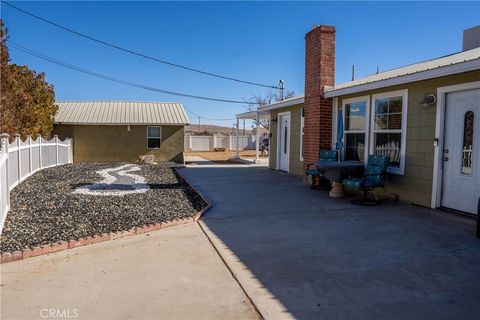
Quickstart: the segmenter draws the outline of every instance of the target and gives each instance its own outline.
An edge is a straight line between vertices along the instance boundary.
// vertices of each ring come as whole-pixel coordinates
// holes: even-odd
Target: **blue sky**
[[[480,6],[478,2],[225,2],[13,2],[18,6],[38,15],[92,36],[175,63],[246,80],[275,85],[280,78],[285,80],[287,89],[303,95],[304,75],[304,35],[316,24],[336,25],[336,83],[350,80],[352,63],[356,65],[356,76],[361,77],[375,72],[378,65],[380,71],[460,51],[462,44],[462,33],[464,29],[480,24]],[[84,68],[130,81],[164,89],[220,98],[239,100],[247,99],[254,94],[265,94],[268,89],[208,77],[135,57],[75,36],[2,5],[1,15],[9,31],[10,39],[31,49]],[[46,72],[48,81],[55,85],[57,100],[101,100],[180,101],[190,110],[209,118],[231,118],[236,113],[246,111],[246,106],[204,101],[160,94],[105,81],[64,68],[11,49],[12,62],[27,65],[36,70]],[[212,123],[231,126],[234,121],[215,121],[202,119],[202,123]],[[192,123],[197,123],[197,119],[191,116]]]

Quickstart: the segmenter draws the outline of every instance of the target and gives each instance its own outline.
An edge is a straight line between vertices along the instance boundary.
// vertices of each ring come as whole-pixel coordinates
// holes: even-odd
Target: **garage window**
[[[161,127],[147,127],[147,148],[150,149],[156,149],[160,148],[161,144]]]

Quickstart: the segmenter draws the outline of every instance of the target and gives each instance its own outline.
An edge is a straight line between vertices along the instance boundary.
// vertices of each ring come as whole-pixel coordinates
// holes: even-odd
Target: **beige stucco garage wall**
[[[278,119],[278,114],[284,112],[290,112],[291,118],[290,151],[289,166],[290,173],[297,175],[303,175],[303,161],[300,160],[300,145],[301,111],[303,104],[296,105],[274,110],[271,111],[271,119]],[[277,148],[277,141],[278,137],[277,132],[278,126],[278,122],[271,123],[271,132],[272,136],[270,144],[269,168],[276,170]]]
[[[156,161],[170,161],[183,162],[184,140],[184,126],[162,126],[162,141],[160,149],[147,149],[147,126],[139,125],[131,125],[129,132],[126,125],[54,125],[54,131],[60,138],[73,137],[74,162],[89,162],[98,161],[102,162],[125,161],[133,161],[138,160],[139,155],[153,154]]]
[[[434,148],[433,141],[435,137],[436,113],[436,106],[432,106],[427,108],[420,106],[420,102],[424,99],[426,93],[437,93],[437,88],[447,86],[476,81],[480,80],[480,70],[471,72],[395,86],[369,91],[362,92],[346,96],[339,97],[338,105],[342,105],[343,99],[375,94],[399,90],[408,89],[408,105],[406,147],[406,158],[404,175],[389,174],[387,181],[385,192],[398,194],[401,200],[425,206],[430,206],[431,202],[433,177],[434,153]]]

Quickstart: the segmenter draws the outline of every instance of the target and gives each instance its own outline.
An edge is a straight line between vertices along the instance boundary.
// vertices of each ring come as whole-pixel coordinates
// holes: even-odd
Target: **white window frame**
[[[304,107],[301,107],[300,110],[300,161],[303,161],[303,150],[304,132]]]
[[[365,151],[363,163],[367,163],[370,148],[369,145],[369,140],[370,123],[369,119],[370,115],[370,95],[363,96],[357,97],[342,100],[342,112],[344,128],[343,137],[344,147],[341,154],[341,159],[343,160],[345,159],[346,137],[346,133],[365,133]],[[365,125],[365,130],[346,130],[346,115],[345,108],[347,104],[357,103],[360,102],[365,102],[366,106]],[[338,109],[336,112],[338,113]]]
[[[408,107],[408,89],[394,91],[381,93],[372,95],[371,101],[370,138],[370,150],[369,154],[374,154],[375,150],[375,133],[401,132],[400,165],[398,168],[389,166],[387,172],[394,174],[403,175],[405,170],[406,152],[406,139],[407,129]],[[401,122],[402,126],[402,130],[375,130],[375,103],[377,99],[392,98],[402,96],[402,120]]]
[[[147,142],[146,140],[147,145],[147,149],[153,149],[151,150],[160,149],[163,141],[162,140],[162,127],[160,126],[147,126]],[[148,143],[148,141],[150,138],[155,139],[160,139],[160,147],[156,148],[149,148]],[[160,136],[158,137],[150,137],[149,134],[149,128],[159,128]]]

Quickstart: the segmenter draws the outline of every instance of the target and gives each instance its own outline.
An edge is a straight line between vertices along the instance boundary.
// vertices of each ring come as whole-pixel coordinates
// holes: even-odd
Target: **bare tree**
[[[255,102],[255,104],[248,104],[248,111],[252,111],[256,110],[260,107],[281,101],[279,94],[270,91],[264,95],[253,95],[245,102]],[[270,126],[270,121],[267,119],[259,120],[258,125],[264,128],[268,131]],[[295,96],[295,91],[285,90],[284,95],[284,100],[291,98]],[[256,120],[253,120],[254,124],[256,125]]]

